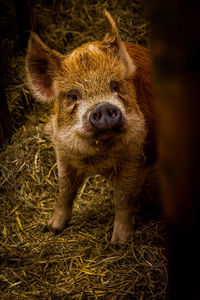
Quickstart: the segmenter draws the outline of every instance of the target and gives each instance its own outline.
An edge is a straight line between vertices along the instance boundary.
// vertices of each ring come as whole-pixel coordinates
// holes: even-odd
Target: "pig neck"
[[[127,145],[126,149],[122,149],[117,151],[112,151],[105,153],[100,153],[93,155],[79,155],[71,153],[67,154],[69,163],[73,168],[77,169],[78,173],[83,173],[89,176],[93,175],[100,174],[108,178],[108,177],[120,174],[123,168],[127,168],[127,164],[132,169],[140,167],[141,168],[144,164],[144,157],[141,148],[137,147],[137,149]]]

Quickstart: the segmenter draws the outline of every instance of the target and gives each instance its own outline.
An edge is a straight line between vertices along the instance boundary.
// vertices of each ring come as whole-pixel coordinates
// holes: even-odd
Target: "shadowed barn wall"
[[[200,249],[199,237],[200,217],[200,177],[199,173],[200,167],[200,99],[199,83],[200,73],[199,55],[200,51],[200,5],[198,1],[167,0],[169,1],[153,1],[152,5],[148,6],[150,13],[152,28],[152,38],[154,53],[154,69],[158,132],[159,132],[159,157],[162,170],[161,186],[164,211],[167,228],[170,289],[170,299],[200,299],[199,269],[200,265],[199,261]]]

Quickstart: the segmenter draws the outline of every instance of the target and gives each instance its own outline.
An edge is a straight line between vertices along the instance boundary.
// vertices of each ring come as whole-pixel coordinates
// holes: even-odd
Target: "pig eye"
[[[77,90],[70,90],[67,95],[67,98],[71,101],[76,101],[80,99],[81,97],[81,93]]]
[[[112,92],[119,92],[119,83],[116,81],[111,81],[110,86]]]

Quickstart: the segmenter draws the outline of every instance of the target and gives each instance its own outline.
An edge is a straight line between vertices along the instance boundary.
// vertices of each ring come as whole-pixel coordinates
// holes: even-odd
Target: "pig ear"
[[[113,52],[114,54],[119,56],[119,57],[122,61],[125,67],[125,76],[127,77],[131,77],[134,73],[136,68],[134,63],[130,56],[129,55],[121,39],[118,28],[117,27],[115,22],[110,14],[107,10],[104,10],[104,14],[106,18],[109,28],[108,32],[105,37],[103,41],[103,47],[105,50]]]
[[[55,51],[47,47],[36,34],[32,32],[28,43],[28,47],[26,59],[26,69],[28,84],[33,93],[39,101],[46,101],[51,102],[57,95],[57,90],[55,86],[55,78],[61,64],[62,55]]]

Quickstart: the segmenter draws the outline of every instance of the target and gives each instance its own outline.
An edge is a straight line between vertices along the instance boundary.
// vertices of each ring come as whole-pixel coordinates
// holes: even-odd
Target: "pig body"
[[[64,55],[48,48],[35,34],[31,34],[26,61],[26,67],[29,86],[36,97],[42,101],[54,101],[52,114],[48,126],[48,130],[56,152],[59,182],[59,197],[52,216],[48,224],[48,229],[55,233],[62,231],[71,218],[73,202],[78,189],[87,175],[101,174],[108,178],[114,190],[115,218],[112,242],[124,243],[133,230],[134,222],[134,204],[140,192],[146,176],[155,161],[156,154],[155,149],[156,140],[154,126],[154,111],[152,99],[152,92],[150,68],[151,55],[149,50],[134,44],[122,42],[116,25],[109,13],[104,12],[110,28],[104,40],[85,44],[68,54]]]

